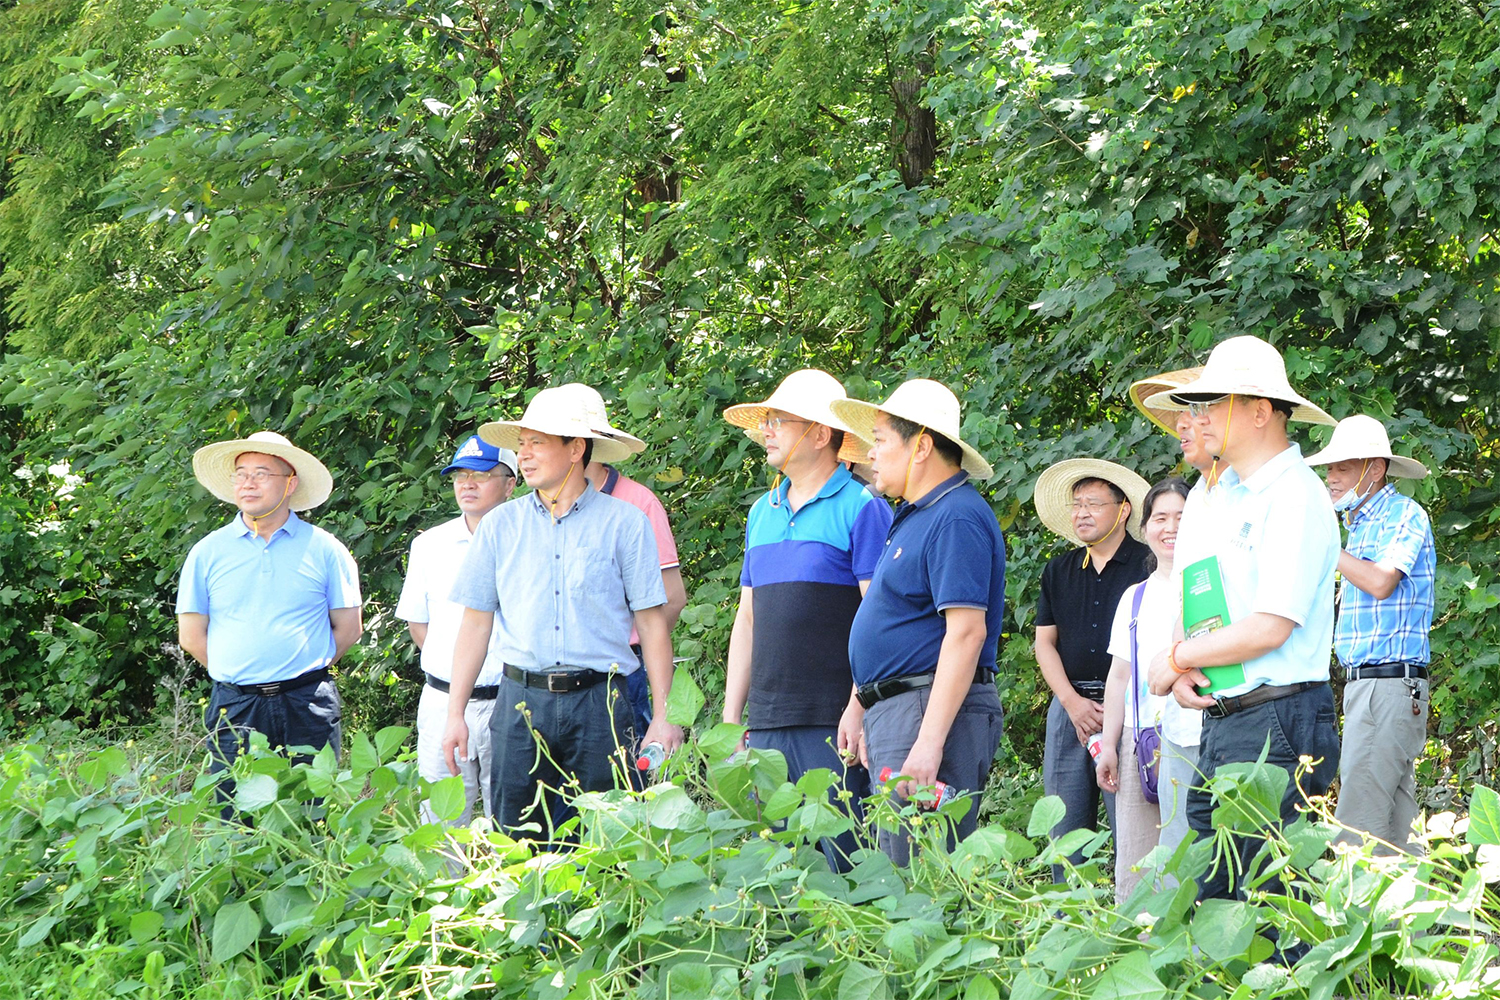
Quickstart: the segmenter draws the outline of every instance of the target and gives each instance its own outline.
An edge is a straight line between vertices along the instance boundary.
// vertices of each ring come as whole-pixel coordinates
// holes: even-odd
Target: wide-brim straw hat
[[[731,405],[722,414],[727,422],[748,432],[756,432],[770,410],[778,410],[802,419],[823,424],[844,433],[844,440],[837,457],[842,461],[861,462],[868,460],[868,448],[859,444],[856,433],[830,408],[833,402],[847,399],[847,394],[841,383],[829,373],[815,369],[803,369],[787,375],[769,397],[761,402]],[[758,443],[764,444],[764,436],[760,435]]]
[[[1386,459],[1388,478],[1422,479],[1428,475],[1428,469],[1415,459],[1393,455],[1386,429],[1380,421],[1367,415],[1353,415],[1337,423],[1326,448],[1304,459],[1309,466],[1326,465],[1342,461],[1361,461],[1374,458]]]
[[[195,477],[213,495],[224,502],[238,504],[232,479],[237,459],[241,454],[252,453],[271,455],[285,461],[295,470],[298,486],[287,499],[287,506],[294,511],[308,510],[325,502],[331,494],[334,479],[326,466],[311,454],[294,446],[281,434],[269,431],[258,431],[243,439],[218,442],[204,446],[195,452],[192,463]]]
[[[530,400],[520,420],[487,422],[479,427],[478,432],[482,439],[500,448],[518,450],[521,431],[527,429],[555,436],[569,438],[580,437],[594,439],[592,460],[604,463],[621,462],[632,454],[631,448],[624,442],[605,435],[595,427],[579,393],[560,386],[542,389]]]
[[[1129,387],[1129,396],[1133,404],[1155,425],[1172,436],[1177,437],[1176,420],[1179,412],[1146,405],[1146,399],[1159,393],[1177,389],[1197,379],[1203,372],[1202,366],[1161,373],[1135,382]]]
[[[1290,420],[1329,425],[1338,423],[1334,418],[1293,389],[1288,381],[1282,356],[1273,346],[1257,337],[1245,335],[1228,339],[1215,346],[1198,378],[1181,386],[1154,394],[1144,399],[1144,406],[1174,412],[1188,408],[1188,396],[1221,396],[1236,394],[1279,400],[1294,405]]]
[[[877,414],[883,412],[923,426],[955,443],[963,453],[961,467],[973,477],[983,480],[993,476],[993,468],[976,449],[962,439],[960,404],[954,393],[943,384],[929,379],[911,379],[898,386],[884,402],[879,404],[855,399],[835,400],[832,404],[833,411],[866,445],[873,446],[873,427]]]
[[[594,388],[585,384],[574,382],[558,387],[559,391],[576,394],[585,411],[586,417],[594,430],[604,437],[623,446],[627,453],[624,457],[640,453],[646,449],[646,442],[611,425],[608,417],[606,404],[601,394]],[[596,459],[599,453],[599,447],[596,443],[595,450]],[[616,459],[609,459],[612,463]]]
[[[1125,528],[1136,539],[1141,539],[1141,521],[1145,497],[1150,488],[1146,480],[1126,467],[1113,462],[1092,458],[1075,458],[1056,463],[1041,473],[1034,487],[1033,498],[1039,517],[1046,526],[1076,546],[1085,545],[1073,528],[1072,511],[1075,484],[1084,479],[1101,479],[1114,485],[1124,492],[1131,505],[1131,513]]]

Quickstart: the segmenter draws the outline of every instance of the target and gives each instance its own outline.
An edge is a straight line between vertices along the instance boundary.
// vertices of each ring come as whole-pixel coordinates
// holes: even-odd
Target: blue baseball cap
[[[500,464],[506,465],[511,475],[515,475],[518,462],[517,457],[513,451],[492,445],[475,435],[469,437],[456,451],[451,463],[443,469],[441,474],[446,475],[458,469],[465,469],[477,471],[490,471]]]

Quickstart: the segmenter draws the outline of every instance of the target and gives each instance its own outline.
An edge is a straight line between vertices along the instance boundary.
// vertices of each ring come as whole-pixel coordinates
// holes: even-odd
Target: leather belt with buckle
[[[1213,705],[1203,710],[1211,718],[1220,719],[1268,702],[1292,696],[1326,684],[1321,682],[1304,682],[1286,685],[1263,685],[1237,696],[1229,697],[1216,697]]]
[[[239,694],[252,694],[264,697],[270,697],[286,693],[330,679],[330,674],[326,668],[320,668],[287,680],[260,684],[237,684],[218,680],[217,683]]]
[[[1395,663],[1387,663],[1345,668],[1346,680],[1350,682],[1363,679],[1403,678],[1408,679],[1428,679],[1428,666],[1422,665]]]
[[[1079,695],[1095,702],[1102,702],[1105,695],[1105,681],[1097,681],[1079,680],[1081,681],[1070,681],[1070,684]]]
[[[609,673],[586,668],[563,670],[529,671],[507,663],[503,669],[506,677],[529,688],[544,689],[552,693],[567,693],[591,687],[610,677]]]
[[[882,701],[901,694],[932,686],[936,673],[925,673],[884,679],[860,687],[856,693],[857,700],[866,710]],[[974,683],[988,683],[992,677],[991,672],[981,667],[976,669],[974,676]]]
[[[493,700],[497,698],[499,689],[497,685],[486,685],[482,686],[475,686],[471,691],[470,700]],[[425,672],[426,684],[444,693],[450,693],[450,683]]]

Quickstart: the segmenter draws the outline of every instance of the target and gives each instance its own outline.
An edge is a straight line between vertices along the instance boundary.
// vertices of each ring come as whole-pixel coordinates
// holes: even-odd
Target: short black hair
[[[1094,484],[1102,484],[1110,490],[1112,498],[1116,503],[1123,503],[1128,499],[1123,490],[1113,483],[1105,479],[1097,477],[1086,477],[1075,482],[1070,490],[1071,494],[1076,496],[1079,489]]]
[[[830,440],[829,447],[837,454],[842,448],[845,438],[845,432],[836,428],[830,427]]]
[[[582,460],[585,467],[591,463],[593,448],[593,437],[584,437],[585,449]],[[563,436],[561,439],[565,446],[571,443],[576,437]]]
[[[933,438],[935,451],[952,465],[962,467],[963,450],[950,439],[926,427],[925,432]],[[900,417],[887,413],[886,417],[892,429],[902,438],[903,442],[909,442],[919,431],[923,431],[923,426]]]
[[[1143,499],[1140,523],[1144,534],[1144,527],[1149,521],[1157,499],[1168,493],[1172,493],[1186,500],[1189,494],[1189,486],[1181,476],[1170,476],[1154,484],[1148,491]],[[1158,562],[1154,553],[1149,551],[1146,560],[1148,573],[1155,571]]]

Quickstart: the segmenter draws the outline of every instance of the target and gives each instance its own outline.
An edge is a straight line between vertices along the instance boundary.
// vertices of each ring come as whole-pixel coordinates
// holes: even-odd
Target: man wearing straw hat
[[[456,643],[444,748],[452,774],[470,750],[464,709],[484,661],[492,630],[498,630],[503,675],[491,724],[494,779],[493,815],[504,829],[538,821],[546,838],[573,813],[572,806],[540,786],[557,791],[570,782],[587,791],[614,787],[618,770],[634,782],[638,773],[622,757],[636,736],[624,676],[641,667],[629,643],[632,624],[638,629],[657,711],[641,742],[661,744],[668,754],[682,744],[682,730],[666,721],[665,708],[672,678],[672,652],[655,541],[646,515],[626,502],[597,492],[584,475],[591,458],[616,462],[629,452],[593,427],[576,394],[552,387],[536,393],[520,420],[485,423],[478,432],[489,443],[516,451],[531,494],[498,507],[482,520],[450,596],[465,608]]]
[[[464,607],[449,600],[454,580],[484,515],[509,499],[515,487],[517,458],[513,451],[497,448],[474,435],[465,440],[441,475],[451,478],[452,492],[461,515],[420,533],[411,543],[407,572],[394,614],[405,622],[418,647],[425,678],[417,713],[417,759],[420,775],[430,782],[449,776],[441,742],[447,718],[449,688],[453,670],[453,652]],[[476,802],[487,811],[493,789],[488,730],[503,663],[494,635],[464,714],[474,743],[471,759],[460,762],[465,788],[465,806],[455,825],[468,825]],[[433,819],[424,802],[424,816]]]
[[[686,595],[675,540],[664,505],[649,487],[621,474],[612,464],[601,461],[595,456],[586,470],[587,477],[599,492],[625,501],[641,510],[651,523],[657,547],[663,584],[667,594],[665,609],[669,631],[673,628],[686,604]],[[560,388],[577,395],[591,425],[599,433],[622,446],[628,455],[638,454],[646,448],[645,442],[611,425],[603,397],[595,388],[579,383],[568,383]],[[645,733],[653,716],[648,677],[643,669],[628,674],[627,682],[638,733]],[[640,660],[641,650],[639,636],[632,628],[631,645]]]
[[[1035,655],[1042,675],[1053,695],[1048,708],[1043,767],[1044,791],[1063,800],[1066,813],[1050,833],[1055,839],[1075,830],[1096,828],[1101,795],[1111,829],[1115,826],[1114,795],[1099,789],[1089,742],[1103,731],[1103,693],[1112,662],[1108,647],[1114,615],[1126,590],[1146,579],[1149,548],[1139,540],[1141,507],[1150,485],[1136,473],[1114,462],[1078,457],[1054,464],[1042,473],[1033,489],[1034,500],[1041,522],[1075,546],[1050,560],[1043,569],[1036,611]],[[1053,880],[1063,881],[1062,865],[1056,865]]]
[[[891,524],[890,507],[855,480],[840,460],[861,458],[863,449],[829,405],[847,397],[841,383],[825,372],[809,369],[789,374],[767,400],[728,407],[723,417],[734,426],[762,432],[767,461],[778,472],[776,483],[752,507],[747,520],[741,594],[728,650],[724,722],[749,725],[748,745],[783,753],[791,782],[817,767],[841,774],[857,819],[859,802],[869,791],[864,769],[842,757],[837,747],[857,744],[858,725],[849,664],[849,632]],[[857,843],[851,831],[823,843],[824,852],[834,870],[847,870]],[[840,723],[848,717],[852,728],[840,741]]]
[[[1334,647],[1346,678],[1340,782],[1336,819],[1348,828],[1339,836],[1346,842],[1358,842],[1358,830],[1377,838],[1376,850],[1385,853],[1390,845],[1406,852],[1417,809],[1414,767],[1427,736],[1429,636],[1434,610],[1435,546],[1429,515],[1416,501],[1398,492],[1390,479],[1424,479],[1428,470],[1417,461],[1393,454],[1384,425],[1372,417],[1357,414],[1338,423],[1326,449],[1306,459],[1309,466],[1324,466],[1329,492],[1348,529],[1348,539],[1337,560],[1342,584]]]
[[[995,514],[968,479],[991,477],[991,465],[961,437],[959,401],[946,386],[926,378],[904,382],[881,404],[834,398],[830,409],[855,435],[870,444],[875,487],[886,495],[904,502],[895,515],[867,591],[850,629],[849,654],[856,698],[840,727],[841,749],[853,749],[854,724],[862,724],[865,763],[873,775],[890,767],[897,796],[929,795],[939,780],[958,794],[978,793],[984,786],[1002,734],[1003,716],[994,679],[1004,608],[1005,548]],[[899,865],[910,861],[910,839],[904,832],[880,831],[880,848]],[[977,800],[958,823],[953,835],[966,837],[977,825]]]
[[[1147,406],[1188,411],[1197,419],[1204,444],[1217,458],[1205,478],[1205,491],[1195,505],[1191,496],[1177,538],[1175,568],[1186,573],[1199,564],[1217,567],[1228,624],[1174,642],[1153,658],[1149,682],[1153,693],[1172,692],[1181,706],[1205,710],[1199,765],[1206,781],[1226,764],[1255,762],[1269,742],[1268,761],[1294,774],[1303,755],[1316,763],[1300,780],[1308,794],[1324,794],[1338,768],[1339,746],[1328,676],[1333,626],[1333,582],[1340,549],[1337,522],[1326,491],[1287,434],[1288,420],[1333,424],[1332,418],[1290,387],[1280,353],[1254,336],[1238,336],[1216,346],[1198,379],[1146,399]],[[1243,873],[1261,844],[1255,837],[1237,837],[1238,864],[1215,866],[1200,883],[1201,898],[1230,895],[1231,878],[1243,892]],[[1206,788],[1189,793],[1188,812],[1191,827],[1202,840],[1212,832],[1213,800]],[[1294,820],[1301,797],[1297,782],[1289,781],[1281,802],[1280,823]],[[1198,691],[1211,683],[1202,668],[1229,667],[1227,683],[1209,698]]]
[[[341,748],[341,702],[329,669],[358,639],[362,631],[361,598],[356,565],[347,548],[326,531],[303,520],[294,513],[321,505],[331,493],[333,480],[325,465],[278,434],[261,430],[244,439],[214,443],[199,449],[192,458],[195,477],[212,495],[239,508],[233,520],[193,545],[181,572],[177,607],[180,646],[206,667],[214,683],[206,715],[212,772],[228,768],[253,731],[262,733],[273,747]]]

